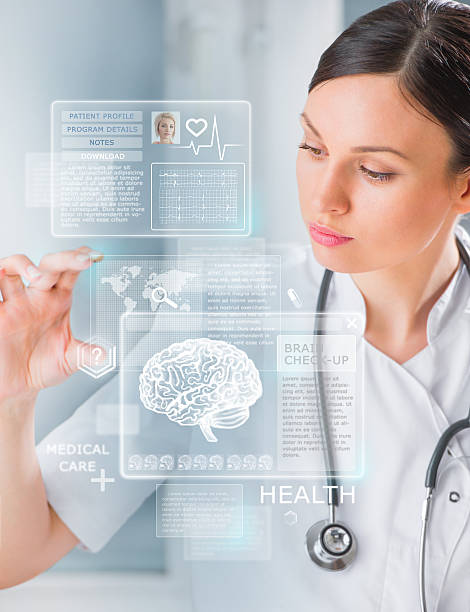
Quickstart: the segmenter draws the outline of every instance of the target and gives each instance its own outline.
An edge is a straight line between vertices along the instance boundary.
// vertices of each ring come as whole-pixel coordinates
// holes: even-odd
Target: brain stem
[[[216,442],[218,441],[212,430],[210,426],[208,418],[204,418],[199,421],[199,425],[202,432],[204,436],[208,442]]]

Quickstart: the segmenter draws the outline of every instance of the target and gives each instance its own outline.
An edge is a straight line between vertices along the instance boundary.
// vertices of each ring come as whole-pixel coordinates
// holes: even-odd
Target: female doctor
[[[364,314],[366,455],[365,475],[358,485],[355,503],[340,505],[337,519],[349,525],[359,541],[356,561],[344,572],[327,572],[312,563],[304,551],[304,535],[310,524],[324,517],[324,506],[296,506],[298,522],[287,526],[282,519],[287,507],[271,506],[269,513],[270,551],[264,562],[255,558],[236,563],[193,562],[193,609],[208,612],[224,610],[296,610],[414,612],[419,609],[418,573],[420,516],[426,466],[440,434],[449,423],[466,416],[470,403],[470,279],[458,254],[455,233],[470,250],[470,237],[458,222],[470,209],[470,8],[463,4],[430,0],[401,0],[379,8],[355,21],[321,56],[300,120],[304,133],[298,152],[297,175],[301,212],[312,243],[304,261],[282,273],[302,299],[304,310],[313,311],[325,266],[335,272],[327,299],[327,311],[359,311]],[[84,431],[88,443],[96,436],[93,413],[98,402],[117,402],[116,384],[108,383],[35,449],[33,431],[35,397],[42,388],[60,383],[77,369],[76,346],[69,323],[72,290],[78,274],[101,255],[85,248],[45,256],[37,268],[27,257],[18,255],[1,259],[0,286],[4,301],[0,308],[0,489],[2,508],[2,544],[0,548],[0,587],[21,583],[49,567],[79,543],[93,552],[100,549],[153,489],[155,485],[118,480],[106,496],[97,496],[84,481],[65,479],[45,450],[46,442],[79,442]],[[470,455],[470,434],[461,433],[449,445],[443,461],[429,529],[427,555],[427,601],[432,611],[470,610],[470,470],[465,458]],[[255,502],[258,485],[245,484],[246,499]],[[21,277],[31,281],[26,288]]]

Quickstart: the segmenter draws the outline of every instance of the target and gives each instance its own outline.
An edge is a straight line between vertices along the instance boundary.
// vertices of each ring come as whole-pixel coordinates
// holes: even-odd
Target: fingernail
[[[41,276],[41,272],[34,266],[29,266],[26,271],[29,278],[32,279],[36,278],[40,276]]]
[[[88,254],[89,257],[94,261],[99,261],[103,259],[103,254],[97,251],[90,251]]]
[[[90,261],[90,258],[88,254],[79,254],[77,255],[76,256],[76,260],[80,262]]]

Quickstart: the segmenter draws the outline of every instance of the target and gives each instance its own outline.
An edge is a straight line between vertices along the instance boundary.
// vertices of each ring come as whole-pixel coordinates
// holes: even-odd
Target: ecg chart
[[[251,177],[251,104],[245,100],[106,100],[60,100],[51,105],[52,140],[51,231],[56,236],[133,236],[156,238],[250,236],[252,226]],[[156,118],[164,115],[172,117],[175,137],[169,142],[156,140]]]
[[[162,224],[177,223],[196,223],[201,224],[224,223],[237,223],[237,195],[238,177],[236,171],[219,168],[207,169],[200,168],[190,169],[169,170],[161,168],[159,173],[160,179],[159,196],[160,219]]]
[[[227,150],[231,147],[240,147],[244,145],[237,143],[232,144],[228,143],[221,145],[216,115],[214,113],[212,131],[210,143],[204,144],[196,144],[193,139],[188,145],[182,145],[176,148],[186,149],[190,149],[196,157],[199,155],[200,150],[205,149],[211,149],[216,146],[219,160],[223,161]],[[196,138],[203,134],[207,128],[207,121],[204,119],[194,120],[196,119],[189,119],[186,123],[186,129]],[[196,133],[190,126],[190,122],[198,123],[199,122],[204,122],[205,126]]]
[[[174,228],[178,230],[201,228],[218,230],[243,226],[244,220],[244,164],[215,163],[211,164],[188,164],[166,163],[164,164],[153,164],[152,181],[152,227],[165,228]]]

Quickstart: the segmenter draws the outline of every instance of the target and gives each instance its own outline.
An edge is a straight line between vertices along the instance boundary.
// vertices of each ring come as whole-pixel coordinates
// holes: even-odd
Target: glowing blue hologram
[[[174,459],[171,455],[167,454],[161,456],[159,464],[159,470],[165,471],[169,471],[173,470],[174,466]]]
[[[194,119],[196,118],[191,118],[186,121],[185,126],[188,131],[196,138],[200,137],[204,133],[208,126],[207,121],[203,118]],[[196,126],[200,124],[202,126],[198,129],[193,129],[192,126]]]
[[[284,522],[288,525],[291,526],[295,525],[298,521],[298,517],[297,513],[291,510],[288,511],[283,514],[284,518]]]
[[[249,236],[251,231],[251,104],[245,100],[87,100],[61,100],[51,104],[51,154],[46,179],[50,179],[50,197],[43,199],[46,194],[36,193],[42,174],[35,171],[36,161],[27,160],[27,202],[40,199],[51,207],[51,234],[58,236],[128,236],[177,238],[181,236]]]
[[[133,280],[141,274],[142,267],[138,265],[134,265],[130,266],[122,266],[119,274],[114,274],[108,277],[101,277],[101,284],[109,284],[113,292],[117,295],[121,296],[128,288],[132,283]]]
[[[273,466],[273,457],[269,455],[265,454],[265,455],[260,456],[258,460],[258,469],[262,470],[263,471],[268,471],[272,470]]]
[[[209,144],[200,144],[196,145],[193,140],[187,145],[181,145],[174,148],[191,149],[195,156],[199,156],[200,149],[212,149],[215,141],[218,154],[219,161],[223,161],[226,151],[230,147],[243,147],[241,143],[221,145],[216,115],[214,114],[213,119],[211,140]],[[191,118],[186,121],[185,127],[196,139],[206,131],[208,124],[204,118]],[[195,130],[191,127],[200,124],[203,126],[197,130]]]
[[[253,362],[244,351],[224,341],[205,338],[197,338],[174,343],[150,358],[145,365],[139,379],[140,398],[144,406],[151,411],[165,414],[172,421],[184,426],[199,426],[207,442],[218,442],[211,428],[233,429],[242,426],[250,416],[249,408],[262,396],[263,390],[258,370]]]
[[[132,454],[128,459],[128,467],[129,471],[138,470],[142,469],[143,463],[143,459],[141,455],[137,454]]]
[[[96,379],[101,377],[113,370],[116,366],[116,347],[111,345],[110,343],[95,336],[94,336],[87,341],[81,344],[77,348],[77,353],[78,369]],[[95,344],[101,345],[89,350]]]
[[[242,465],[242,469],[245,470],[256,470],[257,468],[257,458],[254,454],[249,454],[244,456]]]
[[[222,470],[224,465],[224,458],[220,455],[211,455],[209,458],[209,462],[208,469],[211,470]]]
[[[153,289],[152,294],[152,298],[156,303],[160,304],[164,302],[173,308],[178,308],[178,305],[172,300],[168,298],[168,291],[164,287],[158,286]]]
[[[228,457],[227,462],[227,469],[230,470],[239,470],[241,469],[242,461],[239,455],[233,454]]]
[[[190,310],[200,307],[201,297],[197,294],[201,292],[200,265],[198,259],[186,260],[171,258],[133,258],[121,260],[119,255],[105,258],[102,271],[96,271],[90,285],[94,284],[96,288],[95,305],[96,324],[103,336],[118,335],[109,330],[113,322],[117,320],[122,312],[145,311],[157,312],[161,310],[175,309]]]
[[[108,483],[111,484],[115,483],[115,478],[113,477],[106,477],[106,471],[103,467],[100,470],[100,477],[93,477],[89,479],[91,483],[98,483],[100,486],[100,492],[102,493],[106,492],[106,486]]]
[[[297,309],[302,307],[302,301],[295,290],[292,288],[287,289],[287,294],[289,298]]]
[[[166,235],[175,232],[185,233],[190,230],[199,230],[209,235],[215,230],[241,231],[246,222],[244,196],[245,170],[244,165],[239,163],[177,162],[153,162],[152,166],[151,179],[151,229],[161,231]]]
[[[208,461],[206,456],[201,454],[199,454],[194,457],[193,465],[193,469],[196,470],[203,470],[207,469]]]
[[[178,458],[178,463],[176,467],[177,470],[190,470],[193,462],[193,458],[189,455],[180,455]]]
[[[158,462],[158,458],[155,454],[150,454],[145,456],[144,461],[144,470],[158,470],[159,465]]]

